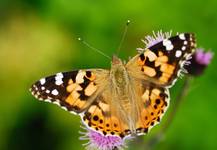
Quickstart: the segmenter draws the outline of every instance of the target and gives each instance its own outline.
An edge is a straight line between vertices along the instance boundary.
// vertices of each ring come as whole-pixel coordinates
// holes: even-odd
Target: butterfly
[[[183,69],[183,67],[195,49],[195,39],[194,34],[188,33],[181,33],[163,40],[150,47],[146,48],[131,59],[125,64],[121,59],[114,55],[111,62],[111,69],[83,69],[67,72],[61,72],[41,79],[32,85],[30,89],[31,93],[39,100],[56,104],[62,108],[72,113],[80,116],[83,123],[90,129],[103,134],[104,135],[110,135],[119,136],[122,138],[132,135],[140,135],[145,134],[154,126],[159,123],[162,117],[165,113],[169,105],[170,96],[169,89],[175,82]]]

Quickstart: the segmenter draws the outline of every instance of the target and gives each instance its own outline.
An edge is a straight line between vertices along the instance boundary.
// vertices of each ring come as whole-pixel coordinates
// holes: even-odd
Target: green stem
[[[167,130],[171,124],[174,119],[175,116],[178,110],[181,105],[181,104],[185,98],[188,93],[190,85],[190,82],[192,78],[190,77],[186,77],[184,81],[184,84],[180,92],[177,96],[176,101],[172,108],[171,107],[171,111],[169,115],[168,116],[167,120],[163,126],[162,127],[160,131],[163,132],[167,131]]]

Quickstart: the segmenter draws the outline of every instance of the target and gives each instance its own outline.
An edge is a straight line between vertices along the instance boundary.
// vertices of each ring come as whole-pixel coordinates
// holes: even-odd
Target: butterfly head
[[[112,65],[122,65],[123,64],[120,58],[119,58],[115,55],[113,55],[112,60]]]
[[[123,64],[122,60],[115,55],[113,55],[111,65],[111,67],[112,73],[113,71],[115,75],[116,73],[114,72],[122,72],[123,73],[125,69],[124,62]]]

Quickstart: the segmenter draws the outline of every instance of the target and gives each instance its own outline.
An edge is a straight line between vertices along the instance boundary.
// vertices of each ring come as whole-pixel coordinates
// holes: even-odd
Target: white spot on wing
[[[48,90],[44,91],[48,94],[50,93],[50,90]]]
[[[59,101],[54,101],[53,104],[55,104],[59,106],[60,106],[60,105]]]
[[[64,77],[62,73],[57,73],[55,77],[55,84],[57,85],[61,85],[63,82],[62,78]]]
[[[62,79],[59,79],[55,81],[56,86],[57,85],[61,85],[63,83]]]
[[[45,90],[45,87],[43,86],[40,88],[43,90]]]
[[[48,97],[46,98],[51,100],[53,98],[48,96]]]
[[[33,85],[33,87],[34,87],[36,91],[38,91],[38,87],[37,89],[36,85]]]
[[[177,58],[181,56],[182,55],[182,51],[178,50],[177,50],[175,54],[175,55]]]
[[[65,110],[66,112],[67,110],[67,108],[63,106],[61,108]]]
[[[182,50],[186,50],[186,46],[182,46]]]
[[[56,95],[60,94],[59,93],[55,88],[54,90],[52,90],[51,94]]]
[[[77,113],[73,111],[70,111],[71,114],[77,115]]]
[[[187,45],[188,42],[186,41],[184,41],[184,45]]]
[[[181,40],[185,40],[185,36],[183,32],[182,34],[179,35],[179,37]]]
[[[166,39],[164,40],[163,41],[163,45],[167,48],[165,49],[169,51],[173,49],[174,47],[171,42],[170,40]]]
[[[44,99],[40,97],[37,99],[41,101]]]
[[[50,99],[46,99],[43,101],[51,103],[51,100]]]
[[[36,94],[37,95],[39,96],[40,94],[38,90]]]
[[[62,72],[58,73],[57,72],[56,77],[63,78],[64,77],[62,73],[60,73]]]
[[[43,85],[44,85],[46,81],[45,78],[41,78],[43,79],[40,79],[40,84]]]

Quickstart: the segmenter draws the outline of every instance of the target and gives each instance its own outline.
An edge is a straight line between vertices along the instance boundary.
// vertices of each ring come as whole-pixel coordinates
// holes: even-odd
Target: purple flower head
[[[203,51],[205,50],[201,48],[198,48],[194,51],[196,52],[192,55],[192,59],[189,60],[190,62],[188,66],[185,66],[185,68],[188,72],[190,75],[197,76],[202,74],[207,66],[210,64],[213,57],[213,53],[209,51],[207,52]]]
[[[213,53],[211,52],[205,52],[202,48],[198,48],[195,53],[195,58],[196,62],[202,65],[206,65],[210,64],[211,60],[213,56]]]
[[[125,139],[128,139],[126,138],[122,139],[121,137],[113,135],[106,135],[106,136],[96,131],[94,131],[85,127],[82,126],[83,129],[87,131],[83,132],[79,132],[84,136],[80,137],[80,140],[89,140],[89,142],[85,144],[84,144],[88,150],[90,149],[107,150],[122,149],[127,146],[125,144]]]

